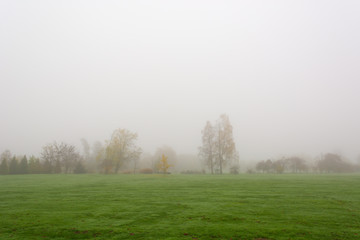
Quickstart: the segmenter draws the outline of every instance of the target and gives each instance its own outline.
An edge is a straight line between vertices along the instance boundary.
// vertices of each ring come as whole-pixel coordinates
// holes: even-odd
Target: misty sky
[[[326,152],[337,152],[354,159],[360,152],[360,1],[331,1],[327,0],[295,1],[134,1],[31,1],[1,0],[0,8],[0,152],[9,149],[16,154],[39,154],[43,145],[55,141],[63,141],[80,147],[80,139],[85,138],[90,142],[107,140],[115,128],[126,128],[139,134],[139,145],[147,152],[154,152],[156,148],[165,144],[175,149],[177,153],[197,153],[201,140],[201,132],[207,120],[214,121],[223,113],[227,113],[234,128],[234,137],[241,159],[245,161],[257,160],[295,154],[305,154],[313,157]]]

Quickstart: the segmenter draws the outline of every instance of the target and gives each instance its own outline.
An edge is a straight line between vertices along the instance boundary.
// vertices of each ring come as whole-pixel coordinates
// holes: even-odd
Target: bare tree
[[[76,150],[75,146],[66,144],[67,143],[61,143],[60,145],[56,145],[57,152],[60,162],[64,168],[64,172],[67,173],[71,173],[75,167],[76,163],[80,160],[80,155]]]
[[[264,173],[266,169],[266,164],[264,160],[261,161],[257,163],[255,169],[258,171],[262,171],[260,172]]]
[[[63,167],[65,173],[71,173],[74,167],[78,160],[80,160],[80,156],[78,152],[76,150],[75,146],[64,143],[63,142],[59,144],[57,142],[53,142],[55,143],[45,145],[42,152],[41,153],[41,157],[48,169],[45,171],[50,172],[60,173],[61,171],[61,167]]]
[[[44,171],[47,173],[51,173],[56,161],[58,156],[57,155],[55,145],[57,145],[56,141],[52,144],[48,144],[44,146],[40,155],[41,155],[41,159],[43,160],[44,164]]]
[[[328,153],[323,157],[322,157],[320,161],[318,163],[318,169],[322,172],[334,173],[339,172],[351,172],[355,170],[355,166],[343,160],[343,158],[338,154]]]
[[[208,120],[202,132],[202,145],[199,149],[199,156],[202,160],[205,166],[207,166],[210,170],[212,175],[213,173],[214,175],[214,170],[215,164],[214,160],[215,154],[215,134],[214,129],[212,125]]]
[[[223,172],[223,168],[228,164],[232,162],[237,155],[236,154],[236,149],[235,144],[233,138],[233,129],[228,116],[224,114],[222,115],[221,115],[217,122],[215,130],[215,145],[216,153],[215,155],[216,163],[219,167],[220,174],[224,173]]]
[[[275,173],[283,173],[285,171],[286,163],[285,159],[281,158],[283,159],[279,159],[273,162],[272,164],[272,168]]]
[[[286,162],[288,166],[293,173],[303,172],[307,171],[308,167],[305,160],[299,157],[291,157],[286,159]]]

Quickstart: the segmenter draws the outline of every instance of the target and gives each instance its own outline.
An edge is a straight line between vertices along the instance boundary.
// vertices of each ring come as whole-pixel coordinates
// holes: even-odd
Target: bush
[[[247,169],[246,173],[249,174],[254,174],[256,172],[252,169]]]
[[[152,174],[153,172],[154,171],[150,168],[143,168],[145,169],[141,169],[140,168],[139,173],[144,174]]]
[[[185,170],[187,171],[182,171],[181,174],[202,174],[202,172],[201,171],[193,170]]]
[[[233,174],[239,174],[239,166],[238,165],[234,165],[230,167],[230,173]]]

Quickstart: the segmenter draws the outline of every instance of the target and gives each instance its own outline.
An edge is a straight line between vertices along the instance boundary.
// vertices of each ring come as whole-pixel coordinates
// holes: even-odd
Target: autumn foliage
[[[160,161],[161,162],[159,162],[157,167],[159,171],[160,172],[164,174],[166,174],[168,169],[173,165],[171,165],[168,163],[168,159],[163,153]]]

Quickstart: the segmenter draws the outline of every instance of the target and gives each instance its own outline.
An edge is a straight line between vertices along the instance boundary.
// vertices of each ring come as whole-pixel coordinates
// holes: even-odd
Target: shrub
[[[256,172],[252,169],[247,169],[246,173],[249,174],[254,174]]]
[[[239,166],[238,165],[234,165],[230,167],[230,173],[233,174],[239,174]]]
[[[140,168],[139,173],[144,174],[152,174],[153,172],[154,171],[150,168],[143,168],[145,169],[141,169]]]
[[[185,170],[187,171],[182,171],[181,174],[202,174],[202,172],[201,171],[193,170]]]

